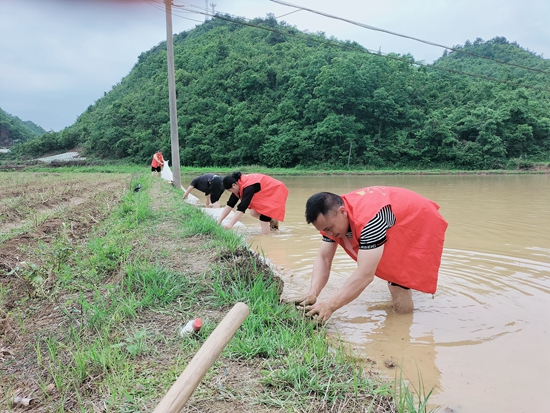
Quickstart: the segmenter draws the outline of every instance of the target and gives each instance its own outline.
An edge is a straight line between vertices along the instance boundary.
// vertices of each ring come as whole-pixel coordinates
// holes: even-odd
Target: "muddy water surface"
[[[303,219],[305,202],[310,195],[319,191],[345,193],[369,185],[402,186],[413,190],[437,202],[450,225],[447,231],[438,289],[435,296],[414,292],[415,312],[411,315],[395,315],[389,307],[389,295],[385,282],[378,279],[365,290],[357,300],[334,313],[328,324],[330,333],[348,343],[369,368],[377,369],[391,379],[402,369],[404,377],[416,386],[419,372],[426,389],[434,387],[433,406],[440,405],[456,413],[549,412],[546,402],[550,388],[550,175],[510,175],[506,176],[361,176],[281,177],[290,190],[286,219],[279,231],[266,236],[259,235],[259,224],[247,214],[243,219],[252,246],[261,251],[282,270],[285,281],[285,296],[292,297],[308,290],[312,266],[320,242],[320,235]],[[341,285],[357,265],[340,249],[335,258],[330,280],[321,297],[326,297]],[[388,369],[384,364],[391,359],[399,368]]]

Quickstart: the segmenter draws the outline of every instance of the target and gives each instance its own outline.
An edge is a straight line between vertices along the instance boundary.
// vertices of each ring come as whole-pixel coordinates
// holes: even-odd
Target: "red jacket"
[[[439,207],[436,203],[412,191],[403,188],[374,186],[360,189],[342,196],[349,219],[352,234],[352,238],[335,238],[329,237],[342,246],[351,258],[357,261],[357,256],[361,232],[365,225],[386,205],[390,205],[397,221],[387,232],[387,241],[384,245],[384,252],[376,270],[376,276],[399,285],[428,293],[435,293],[437,286],[438,272],[440,265],[445,231],[448,225],[438,211]]]
[[[266,175],[260,174],[249,174],[247,175],[242,175],[238,182],[240,189],[239,198],[242,198],[244,189],[247,187],[256,183],[260,183],[261,190],[255,193],[248,207],[254,210],[261,214],[283,222],[286,210],[286,200],[288,196],[288,190],[284,183]]]
[[[157,151],[153,157],[151,165],[152,167],[156,168],[163,165],[164,160],[162,154],[159,154]],[[157,162],[156,156],[162,162],[162,163]]]

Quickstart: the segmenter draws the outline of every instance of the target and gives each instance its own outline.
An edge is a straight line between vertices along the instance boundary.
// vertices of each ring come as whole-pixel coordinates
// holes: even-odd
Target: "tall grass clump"
[[[200,210],[200,209],[185,202],[182,203],[178,193],[172,200],[176,207],[172,210],[181,226],[182,230],[181,235],[184,237],[203,236],[207,237],[213,248],[222,250],[230,254],[234,253],[243,246],[246,242],[243,235],[236,232],[226,230],[221,226],[217,222],[214,218]]]
[[[126,267],[125,271],[126,275],[121,282],[127,296],[134,298],[141,308],[145,308],[153,306],[163,306],[172,303],[179,297],[181,297],[188,301],[187,305],[196,303],[199,295],[200,288],[193,281],[179,273],[167,270],[161,267],[147,263],[134,263]]]

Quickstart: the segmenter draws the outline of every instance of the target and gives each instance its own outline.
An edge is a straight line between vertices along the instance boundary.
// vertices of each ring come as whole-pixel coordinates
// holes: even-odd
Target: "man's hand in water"
[[[308,293],[309,294],[296,298],[292,298],[284,299],[282,302],[295,304],[297,309],[302,310],[304,310],[304,307],[315,303],[317,298],[314,294]]]
[[[334,310],[332,308],[327,302],[318,302],[316,295],[309,293],[305,295],[298,298],[292,298],[283,300],[283,302],[295,304],[297,309],[303,312],[305,316],[311,318],[315,321],[321,324],[325,323],[331,316]]]
[[[311,305],[307,305],[304,309],[306,316],[311,318],[315,321],[320,324],[324,324],[332,315],[334,310],[328,302],[319,301]]]

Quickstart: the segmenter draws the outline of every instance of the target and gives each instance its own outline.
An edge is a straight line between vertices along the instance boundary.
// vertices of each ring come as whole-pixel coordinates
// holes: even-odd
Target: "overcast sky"
[[[166,39],[166,22],[162,0],[0,0],[0,108],[24,120],[30,120],[48,130],[58,131],[74,123],[79,115],[130,72],[140,54]],[[550,58],[550,0],[284,0],[287,2],[371,26],[448,46],[458,45],[477,38],[488,40],[497,36],[503,36],[546,58]],[[312,32],[321,31],[342,40],[354,40],[371,50],[404,54],[411,53],[417,60],[429,63],[440,57],[444,49],[395,36],[370,30],[305,11],[298,11],[280,18],[300,30]],[[265,17],[269,12],[279,17],[296,9],[266,0],[208,0],[209,4],[216,3],[216,11],[248,18]],[[174,8],[173,24],[174,34],[191,29],[204,21],[204,15],[188,12],[205,8],[205,0],[174,0],[174,4],[185,8]]]

